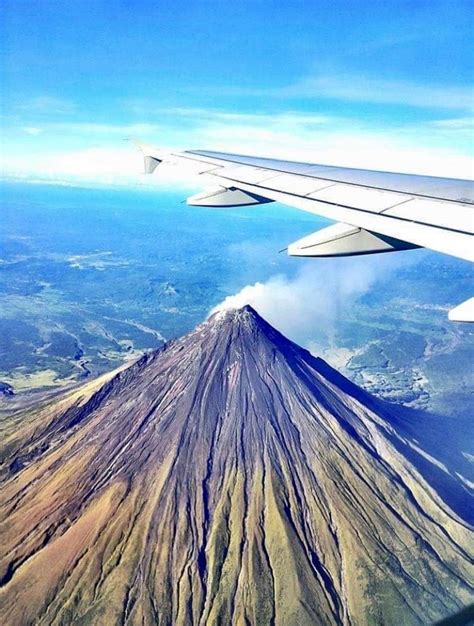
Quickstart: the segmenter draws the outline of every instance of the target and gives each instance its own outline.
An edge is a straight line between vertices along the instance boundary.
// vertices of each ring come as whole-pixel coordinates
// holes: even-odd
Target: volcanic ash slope
[[[2,426],[0,612],[3,625],[116,624],[239,624],[244,625],[427,624],[471,602],[473,573],[468,547],[472,540],[469,524],[444,501],[426,478],[431,468],[454,486],[449,493],[465,489],[461,479],[400,432],[389,408],[358,389],[323,362],[283,337],[248,306],[240,310],[216,314],[187,336],[125,368],[5,421]]]

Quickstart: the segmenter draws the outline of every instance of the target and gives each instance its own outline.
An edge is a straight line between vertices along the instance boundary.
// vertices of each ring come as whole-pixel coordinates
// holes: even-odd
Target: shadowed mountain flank
[[[463,462],[452,455],[438,456],[416,433],[416,415],[397,410],[365,393],[323,362],[283,337],[248,306],[240,310],[217,313],[190,333],[127,367],[3,420],[0,477],[0,612],[4,625],[40,624],[287,625],[428,624],[457,611],[472,600],[471,530],[467,514],[472,507]]]

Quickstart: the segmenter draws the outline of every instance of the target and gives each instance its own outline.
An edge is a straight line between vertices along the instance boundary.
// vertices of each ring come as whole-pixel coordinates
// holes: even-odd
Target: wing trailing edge
[[[240,206],[244,206],[255,205],[272,202],[273,201],[248,191],[243,191],[234,187],[219,187],[215,189],[208,190],[190,197],[186,201],[188,205],[193,206],[220,208],[230,208]]]

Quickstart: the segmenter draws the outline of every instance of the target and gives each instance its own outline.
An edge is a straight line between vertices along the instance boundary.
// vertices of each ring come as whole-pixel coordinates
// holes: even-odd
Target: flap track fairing
[[[410,249],[419,247],[412,244],[368,231],[358,227],[342,223],[338,223],[322,229],[289,245],[288,252],[289,256],[308,257],[327,257],[361,255]]]
[[[245,206],[263,204],[273,201],[251,192],[241,190],[235,187],[219,187],[192,196],[187,199],[187,204],[191,206],[195,206],[221,208],[229,208],[239,206]]]

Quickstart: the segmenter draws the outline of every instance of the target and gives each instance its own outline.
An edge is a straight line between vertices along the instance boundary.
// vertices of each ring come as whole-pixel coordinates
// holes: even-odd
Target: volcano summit
[[[184,337],[126,367],[6,419],[2,425],[0,520],[1,524],[0,609],[3,625],[44,624],[187,624],[298,625],[426,624],[453,613],[472,601],[472,540],[466,459],[438,445],[442,421],[389,406],[365,393],[323,362],[283,337],[250,307],[218,313]]]

